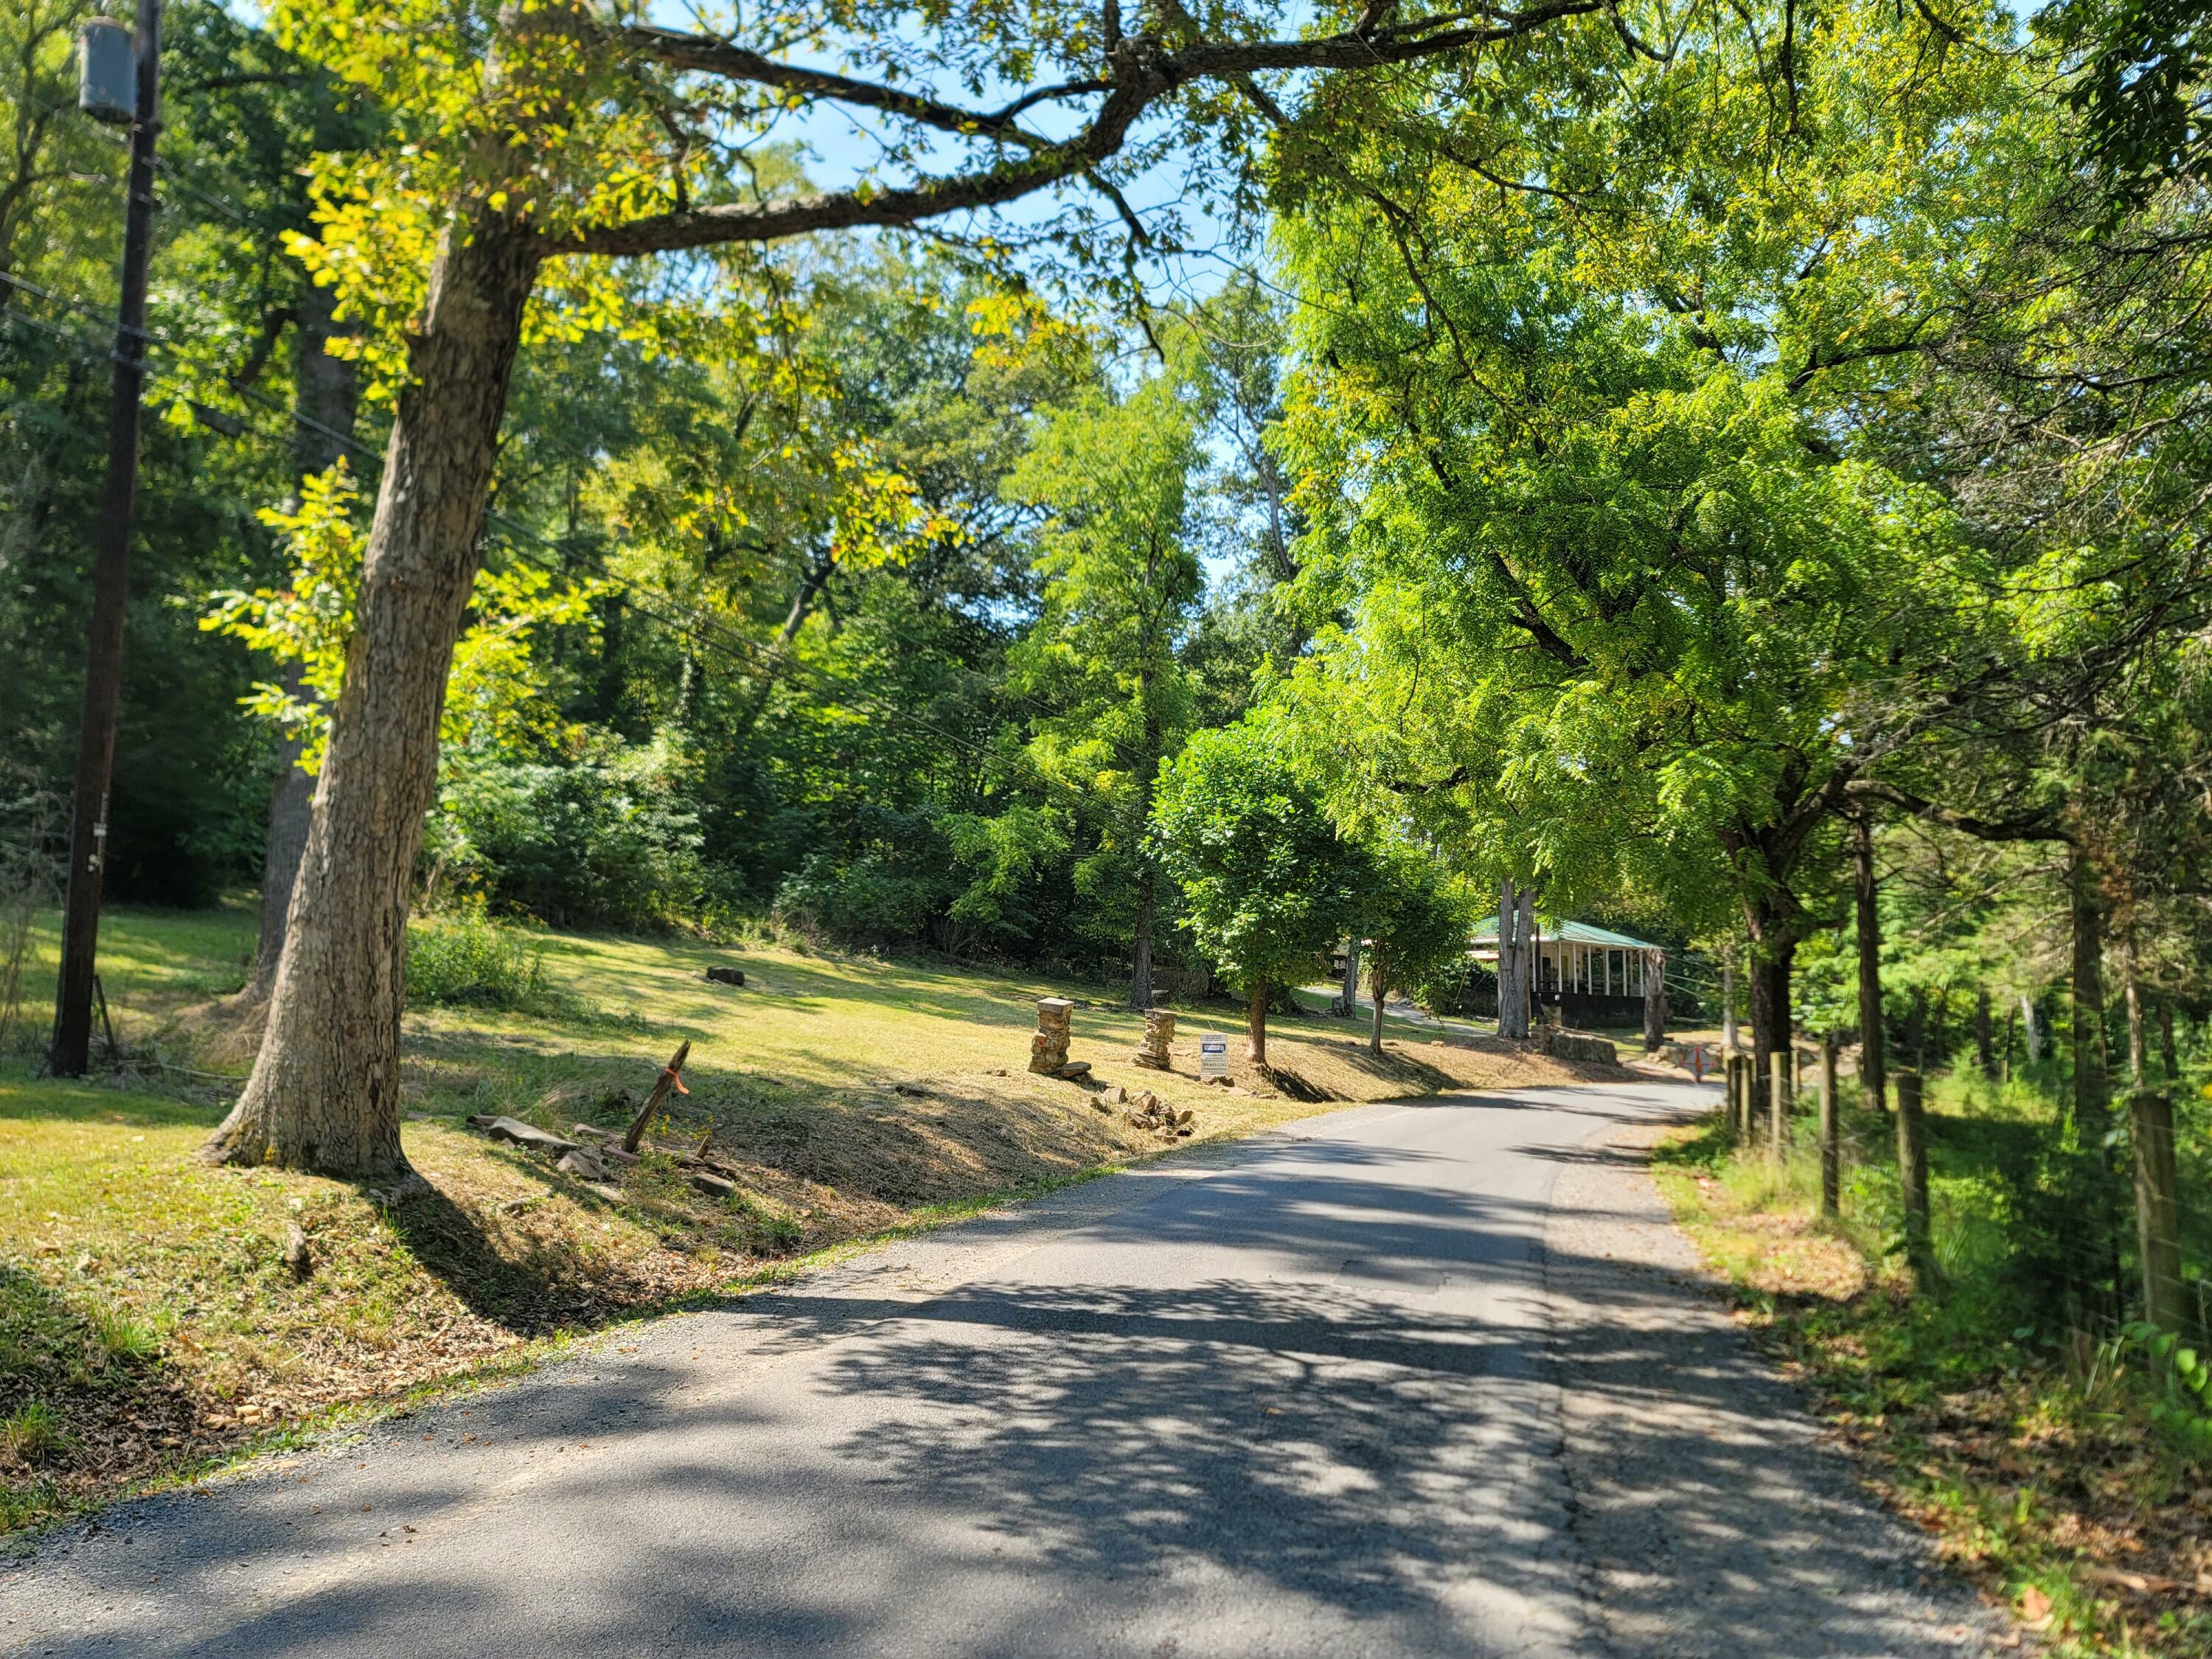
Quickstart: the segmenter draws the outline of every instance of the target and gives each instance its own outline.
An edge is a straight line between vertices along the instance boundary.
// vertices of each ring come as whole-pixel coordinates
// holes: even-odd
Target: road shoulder
[[[1647,1172],[1648,1153],[1674,1126],[1661,1121],[1609,1126],[1562,1158],[1546,1234],[1546,1285],[1555,1323],[1567,1479],[1574,1495],[1573,1525],[1596,1612],[1593,1632],[1615,1654],[1912,1656],[1978,1653],[2008,1645],[2004,1620],[1938,1563],[1926,1539],[1875,1503],[1844,1454],[1827,1443],[1792,1389],[1755,1354],[1723,1308]]]

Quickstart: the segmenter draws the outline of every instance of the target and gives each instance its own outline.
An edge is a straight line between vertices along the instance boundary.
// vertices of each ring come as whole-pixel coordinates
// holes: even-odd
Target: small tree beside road
[[[1343,840],[1262,727],[1249,723],[1199,733],[1164,771],[1153,811],[1161,863],[1185,896],[1186,922],[1204,953],[1244,990],[1248,1006],[1248,1059],[1257,1066],[1267,1065],[1266,1006],[1272,989],[1310,973],[1320,952],[1341,935],[1368,897],[1373,865],[1366,853]]]
[[[1471,921],[1467,902],[1434,858],[1415,848],[1393,845],[1373,855],[1372,890],[1364,908],[1372,932],[1365,946],[1373,1006],[1370,1051],[1381,1053],[1384,1003],[1390,989],[1404,990],[1428,979],[1468,948]]]

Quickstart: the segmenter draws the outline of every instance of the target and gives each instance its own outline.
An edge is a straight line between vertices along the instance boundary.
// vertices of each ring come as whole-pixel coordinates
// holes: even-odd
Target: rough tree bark
[[[1373,1001],[1370,1044],[1370,1052],[1379,1056],[1382,1052],[1382,1036],[1387,982],[1380,957],[1376,960],[1371,974],[1370,988]]]
[[[1875,1109],[1887,1110],[1885,1016],[1881,975],[1878,896],[1871,820],[1863,811],[1853,818],[1858,1016],[1862,1049],[1857,1073],[1863,1097]]]
[[[2071,1037],[2074,1065],[2073,1102],[2077,1136],[2085,1146],[2100,1143],[2109,1126],[2109,1092],[2105,1030],[2106,1007],[2102,978],[2103,896],[2091,861],[2078,850],[2072,856],[2069,871],[2071,926],[2073,1016]]]
[[[1516,1006],[1520,1011],[1520,1028],[1516,1037],[1528,1037],[1535,1032],[1535,1022],[1545,1017],[1537,996],[1537,964],[1544,955],[1544,940],[1540,940],[1535,931],[1535,887],[1522,887],[1516,902],[1521,922],[1515,923],[1520,942],[1520,956],[1516,956],[1516,970],[1520,977],[1520,989],[1516,995]]]
[[[343,330],[334,319],[335,292],[311,283],[305,285],[298,304],[295,407],[301,418],[295,425],[294,470],[300,477],[325,471],[349,450],[358,409],[358,377],[354,362],[329,356],[325,347]],[[298,737],[287,737],[280,745],[270,805],[262,883],[259,930],[253,969],[239,1000],[253,1006],[265,1001],[272,990],[284,940],[291,894],[307,838],[314,780],[297,764],[304,744]],[[297,664],[287,664],[283,675],[288,696],[302,692],[302,672]]]
[[[1737,1027],[1734,970],[1734,952],[1732,945],[1723,947],[1723,981],[1722,1044],[1724,1054],[1733,1054],[1738,1048],[1739,1035]]]
[[[1933,1252],[1921,1075],[1909,1068],[1897,1074],[1895,1125],[1904,1223],[1905,1253],[1917,1286],[1924,1291],[1935,1288],[1940,1280]]]
[[[1790,1054],[1791,1026],[1790,994],[1796,941],[1790,929],[1763,906],[1752,904],[1746,910],[1752,945],[1749,976],[1749,1010],[1753,1032],[1754,1114],[1763,1115],[1767,1109],[1774,1055]]]
[[[1665,956],[1662,951],[1654,950],[1646,953],[1644,964],[1644,1037],[1646,1054],[1656,1052],[1664,1043],[1667,1012],[1664,972]]]
[[[1255,1066],[1264,1068],[1267,1064],[1267,1006],[1270,983],[1263,977],[1255,980],[1247,997],[1248,1038],[1246,1058]]]
[[[1361,942],[1355,931],[1348,939],[1346,964],[1342,975],[1337,1013],[1345,1018],[1354,1018],[1358,1012],[1358,993],[1360,977]]]
[[[435,779],[440,714],[450,661],[478,566],[479,540],[508,380],[541,251],[536,240],[485,214],[449,234],[434,266],[422,331],[411,344],[412,381],[400,395],[362,574],[356,628],[316,793],[307,842],[292,896],[264,1042],[244,1093],[205,1150],[210,1160],[272,1164],[374,1179],[412,1176],[399,1142],[399,1048],[407,917],[413,872]]]
[[[1498,1035],[1504,1039],[1526,1036],[1520,1009],[1520,951],[1516,940],[1519,914],[1517,894],[1511,877],[1501,878],[1497,968]]]
[[[1820,1071],[1819,1127],[1821,1172],[1820,1213],[1824,1218],[1832,1219],[1839,1215],[1841,1156],[1838,1093],[1838,1044],[1833,1032],[1823,1036],[1820,1049]]]

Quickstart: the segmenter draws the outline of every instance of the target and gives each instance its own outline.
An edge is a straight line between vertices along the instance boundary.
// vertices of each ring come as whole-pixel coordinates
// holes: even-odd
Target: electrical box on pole
[[[131,27],[110,18],[94,18],[82,24],[79,34],[79,111],[109,125],[129,125],[135,119],[137,81],[134,43]]]
[[[51,1067],[58,1076],[81,1076],[89,1064],[97,943],[119,696],[146,341],[146,289],[155,201],[155,142],[158,128],[161,0],[138,0],[135,33],[123,36],[131,51],[128,116],[131,127],[120,296],[116,337],[106,484],[94,543],[87,675],[80,723],[66,899]],[[121,25],[95,19],[80,35],[80,106],[97,118],[110,119],[118,98],[114,54]]]

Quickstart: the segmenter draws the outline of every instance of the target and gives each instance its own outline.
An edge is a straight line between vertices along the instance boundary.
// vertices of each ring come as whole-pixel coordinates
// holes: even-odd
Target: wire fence
[[[2074,1103],[2071,1073],[2060,1058],[1983,1073],[1971,1048],[1959,1062],[1936,1057],[1921,1121],[1928,1170],[1926,1260],[1933,1271],[1926,1294],[1952,1304],[1969,1304],[2000,1337],[2059,1352],[2077,1374],[2141,1339],[2153,1313],[2146,1262],[2179,1275],[2179,1306],[2164,1320],[2185,1344],[2212,1352],[2212,1218],[2198,1198],[2212,1188],[2212,1121],[2203,1092],[2208,1072],[2201,1026],[2172,1066],[2153,1060],[2142,1078],[2120,1077],[2085,1114]],[[1909,1255],[1910,1243],[1893,1085],[1884,1110],[1847,1071],[1838,1078],[1836,1126],[1842,1212],[1832,1224],[1878,1262]],[[1747,1132],[1735,1106],[1723,1103],[1718,1127],[1733,1143],[1735,1164],[1796,1204],[1818,1205],[1821,1187],[1818,1051],[1799,1051],[1778,1145],[1769,1093],[1756,1092]],[[2171,1113],[2173,1178],[2168,1202],[2145,1202],[2135,1139]]]

